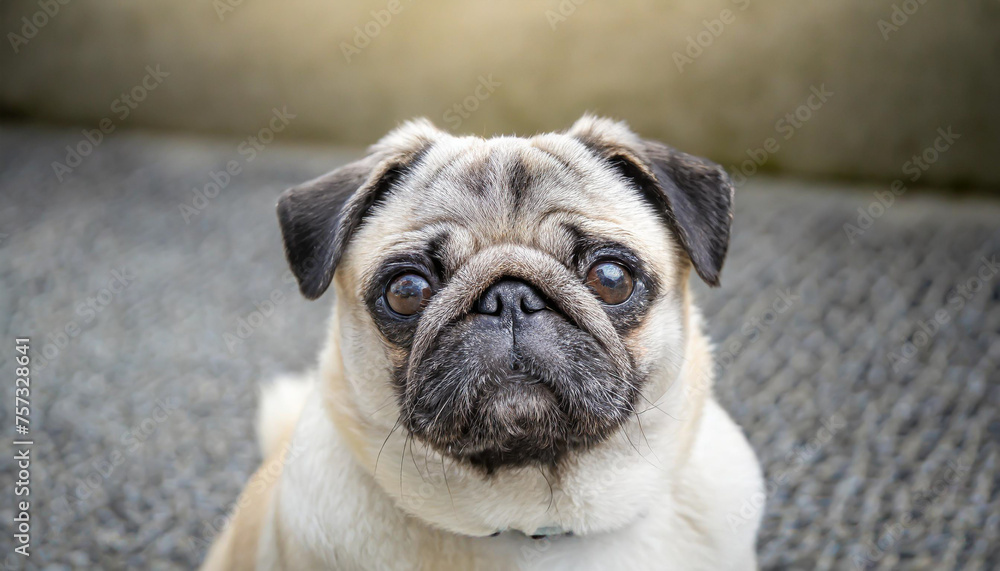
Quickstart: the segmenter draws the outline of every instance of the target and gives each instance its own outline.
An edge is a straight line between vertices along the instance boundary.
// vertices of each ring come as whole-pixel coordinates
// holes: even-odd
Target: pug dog
[[[277,382],[263,392],[258,429],[265,462],[248,484],[204,565],[204,569],[754,569],[757,526],[764,486],[757,458],[740,430],[712,396],[712,351],[687,283],[691,269],[709,285],[718,285],[731,233],[733,187],[722,167],[637,136],[624,124],[586,115],[566,132],[490,139],[451,136],[424,120],[405,123],[372,147],[367,157],[281,194],[277,208],[286,256],[303,295],[313,301],[333,286],[333,315],[317,372]]]

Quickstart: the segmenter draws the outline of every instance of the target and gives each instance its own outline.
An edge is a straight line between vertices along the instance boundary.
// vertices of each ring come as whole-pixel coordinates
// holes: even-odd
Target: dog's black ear
[[[723,167],[709,161],[683,153],[659,142],[640,139],[623,124],[587,116],[576,123],[569,133],[613,165],[624,176],[635,183],[648,201],[654,205],[678,240],[701,278],[711,286],[718,286],[722,268],[728,248],[733,214],[734,187]]]
[[[431,145],[433,135],[439,132],[428,121],[419,121],[406,124],[388,135],[371,149],[370,155],[311,181],[285,191],[279,198],[277,209],[286,257],[303,296],[311,300],[320,297],[327,289],[351,237],[360,225],[364,216],[374,203],[384,197],[398,179],[418,162]]]
[[[677,151],[666,145],[653,141],[644,141],[642,156],[654,176],[644,181],[641,177],[642,169],[637,165],[622,164],[625,171],[631,170],[648,200],[652,201],[665,216],[667,223],[676,234],[699,276],[711,286],[718,286],[729,244],[733,214],[734,187],[725,170],[715,163]],[[630,157],[621,155],[618,160],[628,162]]]

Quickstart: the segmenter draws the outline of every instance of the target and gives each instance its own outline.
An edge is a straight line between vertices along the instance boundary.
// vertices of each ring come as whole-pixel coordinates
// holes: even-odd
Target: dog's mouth
[[[508,378],[488,383],[475,395],[467,413],[438,409],[431,418],[419,413],[411,416],[411,433],[451,457],[491,471],[500,466],[522,465],[534,462],[547,464],[555,462],[570,446],[564,428],[569,418],[564,409],[565,404],[552,387],[541,379],[523,373],[513,373]]]
[[[452,446],[452,454],[480,464],[519,463],[533,459],[545,461],[553,459],[564,444],[561,440],[559,426],[566,421],[566,414],[561,410],[560,400],[551,387],[541,380],[527,375],[513,375],[509,379],[484,392],[477,406],[478,417],[465,426],[456,444]]]
[[[478,343],[458,326],[444,336],[444,340],[414,374],[402,396],[405,426],[412,435],[447,456],[491,472],[502,467],[514,467],[532,464],[555,465],[569,452],[587,448],[608,438],[626,421],[634,409],[641,383],[637,378],[619,375],[600,346],[577,329],[568,327],[546,343],[518,348],[516,358],[499,363],[489,357],[490,353],[470,349],[469,345]]]

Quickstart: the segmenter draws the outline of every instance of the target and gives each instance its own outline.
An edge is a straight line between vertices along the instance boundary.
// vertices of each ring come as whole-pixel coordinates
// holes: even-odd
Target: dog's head
[[[341,338],[345,374],[363,377],[374,395],[391,387],[402,424],[413,436],[441,454],[489,471],[532,463],[555,464],[569,452],[588,448],[610,437],[634,412],[648,378],[659,370],[680,367],[686,312],[686,280],[691,266],[708,283],[716,286],[728,245],[733,187],[721,167],[636,136],[622,124],[586,116],[567,132],[529,138],[459,138],[443,133],[424,120],[405,124],[371,148],[368,157],[284,193],[277,205],[287,258],[306,298],[316,299],[336,280]]]

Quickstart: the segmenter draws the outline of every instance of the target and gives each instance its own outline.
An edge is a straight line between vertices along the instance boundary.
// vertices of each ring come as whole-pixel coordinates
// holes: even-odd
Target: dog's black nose
[[[546,309],[546,304],[541,294],[532,286],[522,281],[513,279],[504,279],[489,287],[476,303],[475,312],[480,314],[498,316],[512,316],[518,314],[529,314]]]

